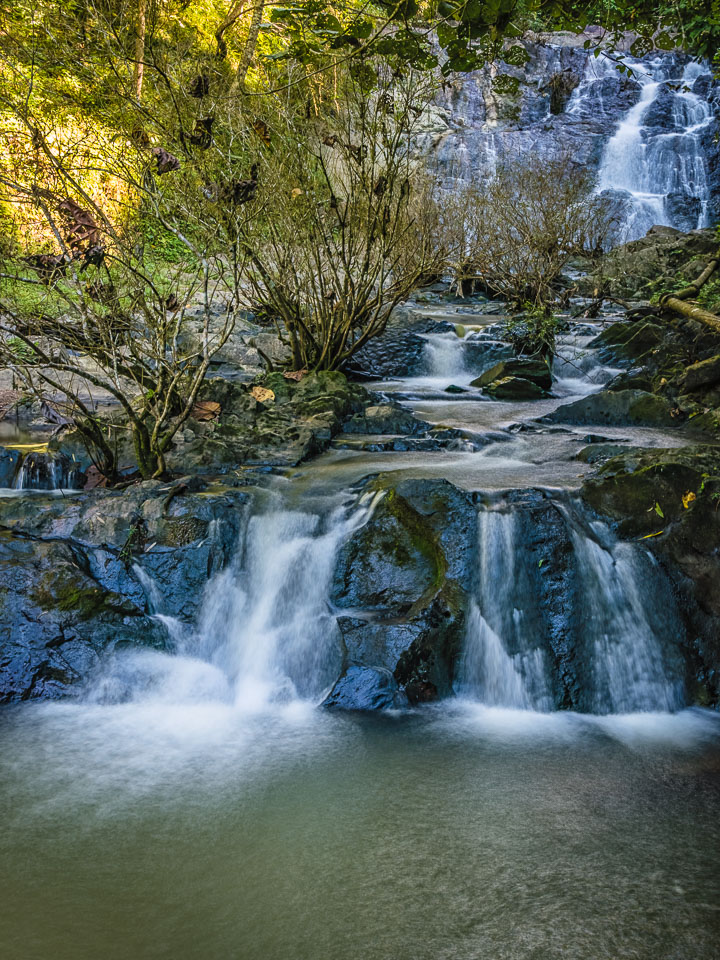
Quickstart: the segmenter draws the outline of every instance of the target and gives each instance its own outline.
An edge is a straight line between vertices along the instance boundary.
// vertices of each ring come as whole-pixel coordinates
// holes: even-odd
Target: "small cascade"
[[[643,236],[652,225],[666,225],[688,230],[707,225],[710,188],[703,138],[713,121],[712,105],[693,91],[696,80],[710,77],[709,67],[690,62],[679,79],[669,77],[666,60],[661,59],[631,63],[640,87],[640,99],[625,115],[605,148],[598,171],[598,191],[619,198],[624,209],[624,239],[631,240]]]
[[[13,490],[46,490],[77,489],[83,486],[83,472],[78,465],[63,454],[58,454],[48,451],[30,451],[24,455],[16,473],[13,483]]]
[[[89,694],[91,699],[148,697],[176,703],[181,689],[183,699],[232,701],[242,711],[255,712],[270,704],[300,699],[318,703],[337,677],[342,661],[338,628],[328,600],[339,545],[369,519],[382,493],[364,495],[353,508],[340,507],[325,515],[283,508],[281,504],[248,518],[234,562],[208,583],[195,631],[163,613],[162,597],[154,580],[137,564],[132,570],[145,591],[151,613],[165,625],[174,650],[174,657],[145,651],[118,658],[96,682]]]
[[[551,710],[552,702],[545,654],[538,642],[542,639],[531,576],[518,532],[517,514],[512,511],[484,510],[479,514],[478,576],[476,597],[471,603],[464,651],[458,671],[457,692],[462,695],[471,695],[490,705],[542,710]]]
[[[447,333],[426,335],[424,362],[428,376],[435,378],[460,379],[467,373],[466,367],[465,346],[462,338],[451,332]]]
[[[638,545],[626,542],[614,542],[608,527],[599,521],[590,525],[590,537],[574,524],[571,533],[577,562],[581,601],[578,605],[578,632],[590,656],[591,678],[588,687],[588,705],[592,713],[627,713],[645,711],[672,711],[683,707],[683,673],[678,641],[682,633],[682,626],[667,584],[653,557]]]
[[[457,672],[456,693],[489,705],[543,711],[562,705],[597,714],[679,710],[684,704],[684,667],[679,644],[684,630],[667,579],[647,550],[636,544],[616,541],[606,524],[586,521],[578,505],[546,502],[545,506],[528,510],[521,504],[502,504],[480,511],[476,589],[469,611],[464,648]],[[555,556],[545,547],[552,536]]]

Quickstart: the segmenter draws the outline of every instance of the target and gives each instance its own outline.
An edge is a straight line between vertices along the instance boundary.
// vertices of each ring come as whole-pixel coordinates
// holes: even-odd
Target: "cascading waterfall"
[[[606,524],[595,522],[590,525],[592,535],[588,536],[576,526],[570,529],[578,565],[581,601],[578,607],[578,632],[591,655],[591,681],[588,685],[589,706],[593,713],[626,713],[651,710],[672,711],[683,706],[682,664],[677,643],[682,627],[666,582],[651,555],[637,545],[626,542],[613,542]]]
[[[477,593],[470,606],[464,653],[459,666],[457,688],[459,694],[473,696],[490,705],[529,709],[548,710],[552,706],[545,653],[538,644],[539,636],[536,606],[533,602],[533,590],[520,542],[517,536],[517,517],[513,511],[484,510],[479,514],[478,571]]]
[[[665,576],[647,551],[636,544],[615,541],[608,526],[598,521],[589,524],[563,504],[556,504],[565,522],[572,549],[568,572],[572,584],[563,613],[565,639],[573,653],[584,711],[599,714],[678,710],[684,705],[683,661],[678,648],[682,625]],[[542,561],[528,542],[527,530],[522,527],[520,509],[503,506],[480,511],[476,592],[470,606],[464,649],[458,668],[456,693],[492,706],[539,710],[553,710],[555,677],[550,637],[552,613],[547,610],[541,589]]]
[[[180,700],[223,700],[251,713],[274,703],[300,699],[318,703],[338,675],[341,663],[338,629],[328,601],[337,552],[342,542],[369,519],[382,493],[365,494],[353,508],[340,507],[325,515],[276,507],[248,518],[234,562],[208,583],[196,630],[182,629],[180,623],[161,613],[162,601],[154,581],[138,566],[134,570],[145,591],[153,614],[166,624],[174,647],[174,656],[144,651],[116,659],[94,685],[89,698],[102,701],[147,697],[174,702]]]
[[[667,64],[662,58],[645,62],[629,62],[640,85],[640,99],[625,115],[605,148],[598,171],[598,191],[623,198],[625,210],[624,240],[643,236],[652,225],[667,225],[686,230],[706,226],[710,192],[707,165],[701,137],[713,120],[712,105],[693,91],[694,82],[711,74],[709,68],[699,63],[690,63],[678,80],[667,76]]]
[[[451,332],[427,335],[424,354],[425,366],[430,377],[441,378],[461,378],[466,372],[465,347],[462,338]]]

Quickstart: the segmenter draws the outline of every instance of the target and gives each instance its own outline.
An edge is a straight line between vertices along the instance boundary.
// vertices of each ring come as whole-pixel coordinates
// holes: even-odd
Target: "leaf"
[[[538,562],[538,568],[542,568],[544,561],[544,559],[540,559]]]
[[[202,422],[210,421],[218,418],[221,411],[221,405],[213,401],[198,401],[194,406],[191,413],[191,417],[197,421]]]
[[[252,127],[255,133],[266,146],[271,146],[271,138],[269,129],[266,123],[261,119],[257,118],[252,121]]]
[[[654,45],[652,38],[645,36],[639,36],[633,43],[630,48],[630,52],[633,57],[640,58],[653,51]]]
[[[270,389],[259,386],[253,386],[250,391],[251,394],[258,402],[263,403],[273,402],[275,399],[275,393]]]
[[[662,530],[654,533],[648,534],[644,536],[639,538],[639,540],[643,540],[656,537],[661,535],[665,532]]]
[[[302,195],[303,191],[299,188],[293,188],[291,192],[291,197],[296,198]]]
[[[283,374],[284,379],[292,381],[299,382],[307,373],[307,369],[303,369],[295,371],[285,371]]]
[[[688,491],[683,495],[682,500],[683,506],[685,509],[689,509],[691,503],[696,500],[696,495],[693,491]]]
[[[663,511],[661,507],[658,502],[655,502],[654,507],[655,512],[659,517],[664,519],[665,516]]]

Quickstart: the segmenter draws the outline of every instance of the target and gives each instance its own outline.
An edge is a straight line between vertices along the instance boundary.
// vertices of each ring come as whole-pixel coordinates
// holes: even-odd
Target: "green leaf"
[[[654,507],[655,512],[659,517],[664,519],[665,517],[664,513],[658,502],[655,502]]]

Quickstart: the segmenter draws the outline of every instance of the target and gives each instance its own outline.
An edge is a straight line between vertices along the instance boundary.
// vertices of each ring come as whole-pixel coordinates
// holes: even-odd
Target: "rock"
[[[656,293],[673,287],[678,272],[699,258],[712,256],[718,248],[714,231],[709,229],[693,230],[684,234],[671,228],[654,228],[644,237],[613,249],[601,259],[593,274],[582,286],[592,289],[597,288],[602,289],[609,295],[626,298],[649,299]]]
[[[12,488],[19,468],[22,457],[19,451],[15,449],[9,449],[4,447],[0,447],[0,487],[7,488]]]
[[[575,458],[579,461],[586,463],[592,464],[600,462],[604,462],[614,457],[626,454],[626,448],[619,444],[609,443],[595,443],[585,447],[579,451]]]
[[[717,507],[720,496],[720,455],[715,445],[697,445],[676,449],[631,449],[605,463],[582,487],[582,497],[598,512],[615,520],[620,534],[625,537],[644,537],[643,543],[650,549],[671,576],[686,622],[688,654],[692,669],[690,695],[706,706],[720,701],[720,636],[717,625],[720,614],[720,512]]]
[[[684,390],[688,392],[696,391],[720,383],[720,354],[719,354],[687,367],[681,379],[681,385]]]
[[[665,202],[665,209],[670,218],[680,229],[690,231],[696,228],[701,218],[702,208],[702,202],[700,198],[681,191],[677,191],[667,195]]]
[[[618,364],[638,361],[663,342],[667,330],[651,319],[641,319],[636,321],[623,321],[613,324],[589,343],[589,348],[600,348],[599,358],[604,362]]]
[[[338,558],[332,597],[333,606],[349,613],[338,620],[344,640],[348,664],[378,667],[391,671],[402,688],[421,683],[426,695],[433,688],[439,697],[451,694],[455,664],[462,644],[467,592],[471,585],[476,539],[476,509],[469,495],[443,480],[405,480],[395,486],[384,486],[395,481],[391,474],[375,483],[386,492],[368,523],[345,544]]]
[[[582,425],[610,424],[615,425],[629,425],[633,424],[660,427],[677,426],[681,419],[673,414],[673,408],[667,400],[653,394],[640,390],[621,390],[616,392],[602,391],[571,403],[562,405],[552,413],[542,418],[541,423],[564,423]]]
[[[398,708],[407,704],[407,700],[400,692],[396,681],[389,671],[378,668],[355,666],[350,666],[336,683],[323,704],[327,709],[338,709],[354,711],[374,711]]]
[[[510,358],[498,362],[479,377],[472,381],[471,386],[485,388],[497,381],[509,378],[521,379],[532,382],[544,391],[550,390],[552,383],[552,376],[550,368],[544,360],[539,358]]]
[[[429,423],[419,420],[409,411],[399,405],[389,404],[380,404],[367,407],[363,413],[355,416],[344,424],[344,433],[351,434],[390,435],[411,435],[416,436],[427,432],[432,427]]]
[[[195,616],[208,578],[225,566],[234,553],[247,495],[246,491],[192,492],[192,478],[188,478],[184,492],[173,495],[173,485],[149,482],[120,491],[100,490],[50,498],[40,496],[7,499],[3,511],[4,534],[0,547],[0,702],[65,695],[94,669],[102,656],[121,645],[164,647],[168,640],[164,626],[148,615],[161,603],[161,612],[188,622]]]
[[[547,396],[547,391],[536,383],[520,377],[505,377],[495,381],[485,388],[485,392],[496,400],[511,401],[521,401],[539,399]]]
[[[449,386],[445,388],[444,392],[451,394],[459,394],[468,393],[467,389],[454,384],[450,384]]]

